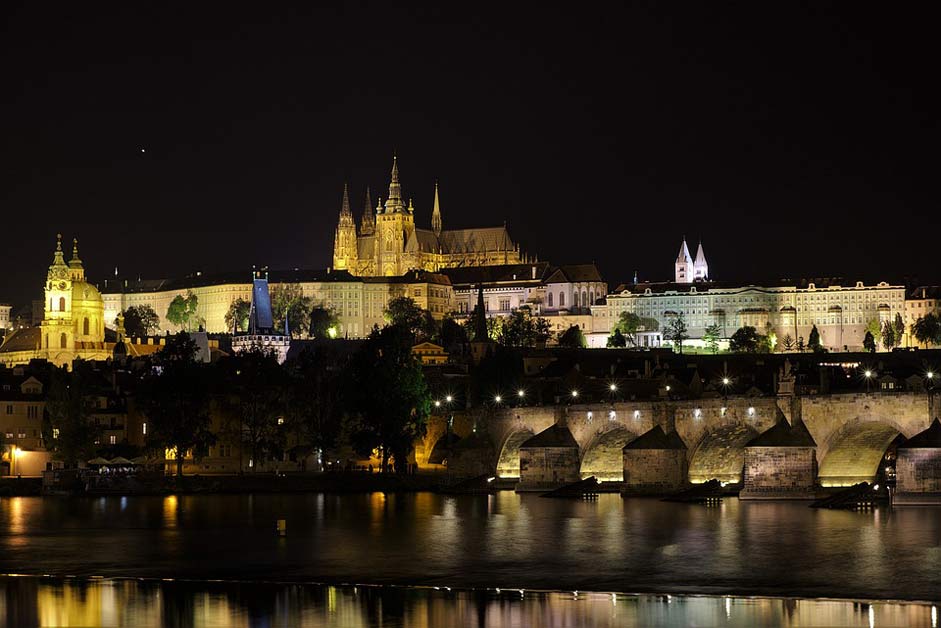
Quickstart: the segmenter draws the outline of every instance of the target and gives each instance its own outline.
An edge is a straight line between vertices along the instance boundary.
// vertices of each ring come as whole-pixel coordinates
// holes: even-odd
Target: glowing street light
[[[731,380],[727,377],[723,377],[722,379],[722,383],[724,386],[728,386],[729,385]]]
[[[616,392],[617,390],[617,386],[615,383],[611,383],[609,386],[609,390],[612,392]]]
[[[498,404],[501,403],[502,399],[501,395],[496,395],[494,398],[494,402]]]
[[[571,392],[571,396],[574,398],[576,398],[580,395],[579,394],[577,390],[572,390]]]
[[[435,400],[434,405],[439,408],[441,407],[441,401],[439,400]]]
[[[453,398],[451,394],[447,395],[445,399],[447,403],[451,403],[453,400]]]
[[[518,393],[518,397],[521,398],[525,397],[525,392],[523,389],[519,389],[517,395]]]

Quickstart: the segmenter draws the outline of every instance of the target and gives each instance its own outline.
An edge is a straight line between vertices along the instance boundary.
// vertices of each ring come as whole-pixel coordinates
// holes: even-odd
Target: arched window
[[[86,316],[83,320],[83,334],[87,336],[90,332],[90,325],[89,320]]]
[[[66,303],[65,297],[60,297],[59,300],[59,311],[65,311],[66,307],[65,303]]]
[[[549,292],[548,295],[548,307],[553,307],[553,293]]]
[[[62,349],[66,349],[67,347],[67,336],[65,333],[61,333],[60,338],[60,348]]]
[[[45,334],[45,348],[48,349],[49,347],[49,336],[48,334],[49,333]]]
[[[591,292],[590,293],[590,300],[588,304],[590,306],[594,304],[595,302],[595,295],[593,291]]]
[[[565,303],[564,292],[560,292],[559,295],[559,306],[560,308],[565,306]]]
[[[588,295],[587,291],[583,290],[582,293],[581,306],[583,307],[587,307],[590,305],[588,301]]]

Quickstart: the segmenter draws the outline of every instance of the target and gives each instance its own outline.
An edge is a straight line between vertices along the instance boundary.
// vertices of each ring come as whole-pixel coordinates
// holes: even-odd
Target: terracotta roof
[[[578,444],[567,427],[558,424],[554,424],[545,430],[528,439],[520,445],[520,449],[527,448],[545,448],[550,447],[579,448]]]
[[[672,431],[667,435],[660,425],[656,425],[645,433],[625,445],[621,450],[652,449],[687,449],[686,445],[676,431]]]
[[[936,417],[929,427],[906,441],[898,447],[906,449],[913,448],[941,448],[941,421]]]
[[[40,349],[41,345],[41,327],[30,327],[23,329],[17,330],[8,335],[0,348],[0,352],[5,353],[21,351],[34,351]]]
[[[777,423],[767,430],[747,443],[745,447],[816,447],[816,443],[801,420],[799,420],[792,426],[781,414]]]

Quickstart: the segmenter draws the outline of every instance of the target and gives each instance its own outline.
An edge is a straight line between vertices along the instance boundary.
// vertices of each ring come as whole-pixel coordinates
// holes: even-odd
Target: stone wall
[[[935,448],[899,448],[896,466],[897,479],[896,494],[895,503],[926,504],[941,504],[941,449]]]
[[[744,485],[739,499],[806,499],[813,498],[815,493],[816,469],[815,449],[811,447],[747,447],[745,451]]]
[[[637,494],[664,493],[676,492],[683,489],[687,482],[688,465],[686,457],[686,450],[680,449],[628,449],[623,451],[623,470],[624,492]]]
[[[561,447],[550,447],[528,448],[522,447],[520,451],[520,480],[517,487],[517,491],[546,490],[555,488],[580,480],[579,467],[579,453],[577,448]]]

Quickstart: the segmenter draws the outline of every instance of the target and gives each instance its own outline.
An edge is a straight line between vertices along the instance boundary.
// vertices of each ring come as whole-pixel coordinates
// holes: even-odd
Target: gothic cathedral
[[[424,270],[434,272],[444,268],[522,263],[526,261],[518,245],[513,243],[505,226],[473,229],[443,230],[438,190],[436,183],[430,230],[415,227],[415,207],[410,198],[407,207],[403,199],[396,157],[394,157],[388,197],[384,204],[380,198],[374,213],[367,189],[366,204],[358,231],[350,206],[348,186],[344,186],[340,215],[335,235],[333,265],[335,269],[348,271],[355,276],[399,276],[411,270]]]

